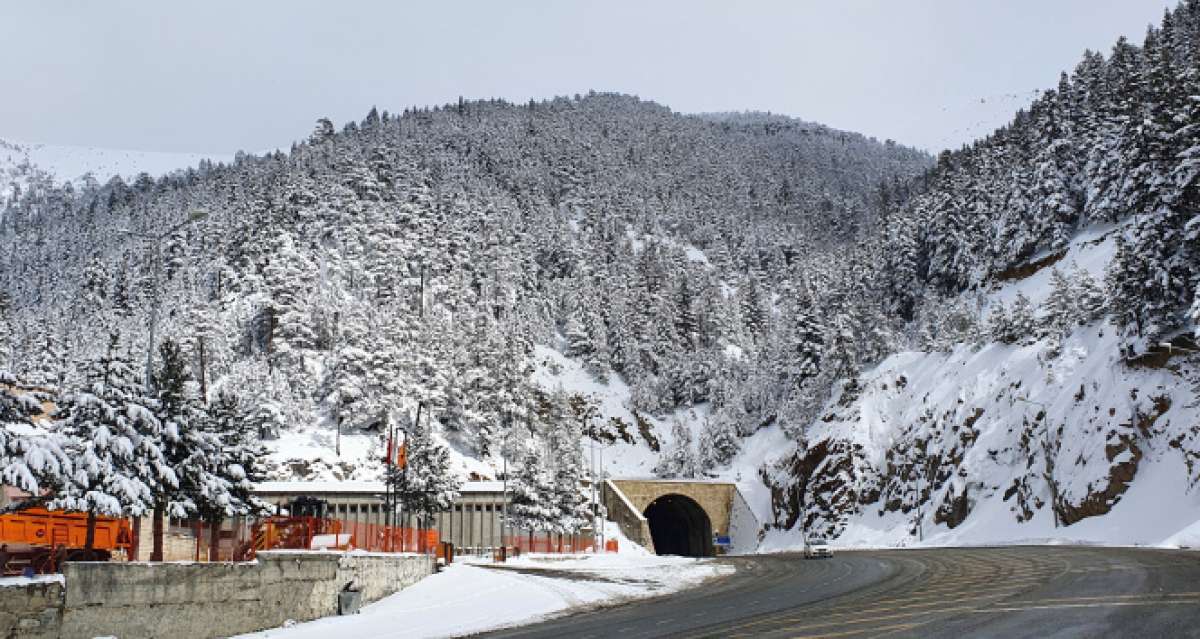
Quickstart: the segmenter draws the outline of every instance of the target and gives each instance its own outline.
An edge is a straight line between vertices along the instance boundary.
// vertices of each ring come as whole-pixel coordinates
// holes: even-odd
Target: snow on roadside
[[[620,553],[589,555],[528,555],[513,559],[498,569],[489,568],[490,562],[473,563],[461,561],[389,597],[364,607],[358,615],[328,618],[241,636],[245,639],[324,639],[330,636],[352,636],[358,639],[393,637],[417,638],[457,636],[540,621],[576,610],[609,605],[629,600],[665,594],[698,585],[709,579],[732,572],[734,567],[704,559],[656,556],[622,538]],[[535,573],[541,570],[550,571],[544,575]]]

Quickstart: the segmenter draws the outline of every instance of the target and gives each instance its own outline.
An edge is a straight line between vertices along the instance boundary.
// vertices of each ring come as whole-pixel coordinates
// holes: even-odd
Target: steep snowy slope
[[[774,549],[798,547],[806,530],[833,535],[844,545],[962,544],[1060,540],[1129,544],[1158,544],[1200,519],[1200,467],[1196,467],[1196,442],[1200,428],[1195,363],[1185,350],[1160,348],[1155,356],[1124,361],[1115,329],[1104,321],[1080,327],[1063,341],[1058,355],[1046,339],[1010,345],[991,342],[958,345],[949,353],[904,352],[892,356],[860,376],[858,388],[834,399],[807,432],[798,452],[778,461],[767,473],[775,488],[776,529],[764,547]],[[1020,293],[1040,304],[1050,295],[1052,268],[1077,266],[1099,277],[1111,256],[1115,235],[1125,228],[1095,229],[1077,237],[1057,264],[988,291],[985,303],[1010,302]]]

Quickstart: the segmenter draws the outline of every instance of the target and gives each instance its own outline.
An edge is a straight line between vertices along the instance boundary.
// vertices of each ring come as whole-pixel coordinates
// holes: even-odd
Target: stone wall
[[[0,587],[0,637],[7,639],[18,638],[48,638],[57,637],[62,620],[63,584],[51,578],[38,578],[38,580],[23,584]]]
[[[620,490],[639,513],[644,513],[651,503],[663,496],[673,494],[685,496],[695,501],[705,512],[709,518],[713,531],[723,535],[729,533],[733,496],[737,490],[735,485],[731,483],[691,480],[631,479],[614,479],[610,482]]]
[[[726,482],[695,480],[635,479],[613,479],[605,482],[603,497],[609,520],[618,523],[625,535],[650,550],[654,550],[648,523],[643,514],[652,502],[666,495],[682,495],[695,501],[709,518],[714,533],[731,536],[732,552],[743,553],[753,552],[758,545],[761,526],[735,484]]]
[[[105,563],[67,563],[65,574],[67,584],[61,638],[88,638],[103,634],[129,639],[140,637],[223,637],[282,625],[289,620],[302,621],[337,614],[337,594],[352,582],[363,592],[363,603],[374,601],[414,583],[434,571],[432,556],[282,551],[260,553],[257,563],[206,563],[154,564],[111,562]]]

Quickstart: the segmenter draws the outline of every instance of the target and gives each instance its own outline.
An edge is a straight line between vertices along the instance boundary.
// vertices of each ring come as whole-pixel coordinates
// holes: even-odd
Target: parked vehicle
[[[806,541],[804,549],[804,556],[809,559],[816,558],[831,558],[833,554],[832,550],[827,540],[821,539],[811,539]]]
[[[91,561],[107,561],[118,555],[123,558],[130,558],[133,543],[129,520],[120,518],[96,517],[92,550],[85,549],[88,516],[84,513],[57,511],[36,507],[0,515],[0,546],[3,550],[3,563],[0,572],[7,575],[20,574],[26,566],[39,573],[55,572],[61,569],[61,562],[68,560]]]

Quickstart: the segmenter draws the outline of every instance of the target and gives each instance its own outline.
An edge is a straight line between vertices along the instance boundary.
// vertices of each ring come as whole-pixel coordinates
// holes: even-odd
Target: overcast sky
[[[1119,34],[1141,43],[1147,22],[1158,21],[1168,0],[810,0],[781,2],[553,1],[352,2],[275,1],[117,2],[6,0],[0,3],[0,137],[21,141],[165,151],[227,153],[275,148],[307,135],[317,117],[326,116],[338,123],[361,118],[373,104],[393,111],[468,98],[502,97],[517,101],[598,90],[632,93],[684,112],[743,110],[773,111],[934,150],[966,142],[999,125],[1037,89],[1053,87],[1061,70],[1074,67],[1085,47],[1107,51]]]

